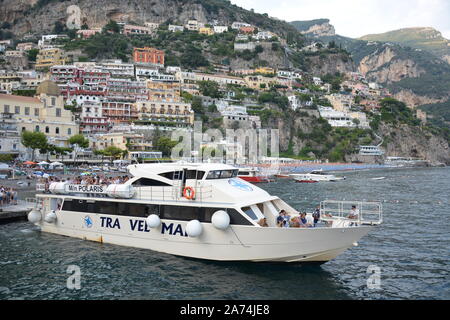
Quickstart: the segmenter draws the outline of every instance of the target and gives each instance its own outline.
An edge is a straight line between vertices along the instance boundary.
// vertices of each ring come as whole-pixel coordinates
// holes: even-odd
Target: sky
[[[266,13],[270,16],[287,21],[302,20],[310,20],[322,18],[328,18],[338,34],[344,36],[355,38],[368,34],[381,33],[407,27],[432,27],[441,32],[445,38],[450,39],[450,0],[231,0],[232,3],[249,10],[253,9],[258,13]]]

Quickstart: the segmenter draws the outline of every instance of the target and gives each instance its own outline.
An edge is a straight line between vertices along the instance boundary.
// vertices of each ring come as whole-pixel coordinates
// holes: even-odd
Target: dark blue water
[[[359,246],[350,249],[336,259],[320,266],[305,265],[208,262],[178,257],[150,251],[84,241],[40,232],[27,222],[0,225],[0,299],[450,299],[450,234],[450,168],[433,169],[398,169],[352,172],[346,172],[347,180],[335,183],[299,184],[284,180],[262,186],[270,192],[279,196],[300,210],[312,209],[322,199],[353,200],[357,199],[382,200],[384,208],[384,223],[360,241]],[[81,271],[81,290],[69,290],[66,286],[68,265],[78,265]],[[380,289],[367,288],[367,268],[373,264],[380,269]],[[371,180],[385,175],[385,180]]]

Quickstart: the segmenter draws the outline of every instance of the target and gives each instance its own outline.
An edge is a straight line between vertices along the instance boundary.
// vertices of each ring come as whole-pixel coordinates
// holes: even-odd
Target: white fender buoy
[[[45,216],[44,220],[48,223],[53,223],[57,220],[57,216],[54,210],[51,211],[45,215]]]
[[[30,211],[28,215],[28,221],[34,224],[40,222],[42,218],[41,212],[38,210],[34,209]]]
[[[223,210],[218,210],[220,211],[216,211],[212,216],[211,221],[214,227],[221,230],[225,230],[229,227],[230,223],[230,217],[227,212]]]
[[[154,214],[150,214],[146,219],[146,223],[149,228],[156,228],[160,226],[161,225],[161,221],[158,215]]]
[[[198,220],[192,220],[188,222],[186,226],[186,232],[189,237],[196,237],[200,236],[203,230],[203,228],[201,224]]]

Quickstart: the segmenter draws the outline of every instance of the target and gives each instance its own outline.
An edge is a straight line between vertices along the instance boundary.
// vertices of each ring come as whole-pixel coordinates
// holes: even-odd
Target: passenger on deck
[[[298,216],[293,218],[292,219],[290,223],[290,227],[295,228],[300,228],[300,219]]]
[[[283,227],[284,223],[284,220],[285,210],[281,210],[278,217],[277,217],[276,221],[276,225],[279,227]]]
[[[317,206],[315,210],[312,215],[314,219],[314,227],[316,226],[320,219],[320,206]]]
[[[305,228],[311,227],[313,226],[309,223],[308,222],[306,216],[307,215],[306,212],[302,212],[304,213],[301,213],[300,218],[300,227]]]
[[[269,227],[267,221],[267,219],[265,218],[263,218],[259,220],[258,224],[262,227]]]
[[[355,219],[355,220],[359,218],[359,209],[357,209],[355,205],[353,205],[351,210],[350,213],[347,218],[351,219]]]

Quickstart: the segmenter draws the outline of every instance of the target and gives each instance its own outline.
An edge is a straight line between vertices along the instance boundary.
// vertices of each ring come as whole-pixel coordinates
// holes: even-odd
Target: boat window
[[[182,171],[170,171],[172,172],[167,172],[159,174],[159,175],[164,177],[170,180],[181,180],[182,178]]]
[[[258,218],[255,212],[254,212],[252,208],[248,207],[244,207],[243,209],[242,207],[242,211],[253,220],[258,220]]]
[[[250,175],[250,172],[244,171],[240,171],[239,174],[241,176],[243,176]]]
[[[189,170],[186,173],[186,179],[196,179],[200,180],[203,179],[204,175],[205,175],[205,171]]]
[[[229,214],[230,218],[230,224],[233,225],[252,225],[250,221],[249,221],[240,213],[236,210],[231,208],[202,208],[203,210],[203,214],[201,218],[202,223],[203,222],[211,222],[212,216],[215,212],[221,210],[225,211]]]
[[[163,206],[163,209],[162,218],[166,219],[170,219],[187,221],[195,219],[200,219],[200,212],[199,208],[195,207],[177,206]]]
[[[210,180],[211,179],[227,179],[232,178],[237,176],[238,172],[238,170],[212,170],[214,171],[210,171],[207,176],[206,179]]]
[[[141,178],[132,183],[133,186],[171,186],[171,185],[164,182],[152,179],[146,178]]]
[[[210,171],[208,174],[207,178],[205,179],[220,179],[220,177],[221,171],[219,170],[213,170],[215,171]]]

